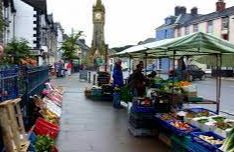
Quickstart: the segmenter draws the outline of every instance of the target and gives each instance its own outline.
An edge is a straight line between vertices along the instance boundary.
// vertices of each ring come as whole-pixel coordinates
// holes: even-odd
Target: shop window
[[[207,24],[207,33],[212,33],[213,31],[213,21],[208,21]]]
[[[222,19],[222,30],[228,29],[229,25],[229,18],[227,17],[223,18]]]

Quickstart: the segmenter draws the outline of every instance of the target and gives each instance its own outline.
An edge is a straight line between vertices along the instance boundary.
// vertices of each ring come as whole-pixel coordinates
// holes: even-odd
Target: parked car
[[[187,71],[189,75],[189,79],[192,80],[198,79],[203,80],[205,79],[205,74],[206,76],[205,72],[206,71],[204,71],[196,65],[188,65],[187,67]]]

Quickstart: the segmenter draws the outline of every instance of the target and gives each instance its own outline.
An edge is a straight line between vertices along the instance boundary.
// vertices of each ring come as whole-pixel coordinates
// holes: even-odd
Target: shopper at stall
[[[187,74],[186,70],[186,66],[184,61],[184,57],[181,57],[178,61],[178,65],[176,69],[175,70],[174,72],[173,69],[170,73],[170,75],[169,75],[171,78],[176,77],[177,79],[177,80],[181,81],[186,80],[186,72]]]
[[[112,77],[113,77],[113,87],[122,87],[124,85],[123,80],[122,66],[121,65],[122,62],[119,58],[115,64]]]
[[[128,86],[131,91],[132,91],[134,96],[139,96],[141,97],[145,95],[145,85],[148,80],[143,74],[142,72],[143,66],[142,64],[138,64],[136,67],[136,71],[135,69],[134,71],[130,76],[128,82]]]

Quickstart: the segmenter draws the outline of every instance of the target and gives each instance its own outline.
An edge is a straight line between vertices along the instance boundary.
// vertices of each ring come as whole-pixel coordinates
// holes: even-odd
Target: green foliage
[[[8,60],[8,61],[13,63],[14,64],[19,64],[21,59],[24,59],[31,56],[30,53],[30,48],[27,41],[23,39],[19,40],[13,39],[15,40],[13,40],[9,43],[7,45],[5,49],[5,53],[6,57]]]
[[[77,57],[76,53],[79,48],[79,47],[76,43],[79,38],[81,37],[83,32],[81,31],[77,32],[79,33],[73,33],[63,42],[61,48],[59,49],[64,51],[63,55],[62,55],[64,59],[69,60],[76,59]]]
[[[54,140],[47,136],[37,136],[35,146],[36,152],[51,152],[53,148],[54,144],[55,146],[55,142]]]

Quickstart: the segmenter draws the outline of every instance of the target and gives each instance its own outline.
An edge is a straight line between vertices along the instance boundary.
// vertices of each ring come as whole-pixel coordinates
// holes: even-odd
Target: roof
[[[137,44],[144,44],[152,42],[155,42],[157,40],[154,38],[147,38],[146,40],[142,41],[141,41]]]
[[[225,17],[227,16],[234,15],[234,6],[227,8],[223,11],[218,11],[208,14],[199,16],[191,20],[186,23],[185,23],[181,26],[187,26],[192,24],[196,24],[197,23],[206,21],[213,20],[217,18]]]
[[[48,12],[47,11],[47,1],[45,0],[21,0],[23,1],[29,5],[35,8],[40,10],[44,13]]]
[[[86,45],[84,40],[82,39],[78,39],[76,42],[76,43],[82,50],[83,51],[88,51],[89,49],[90,48]]]
[[[193,19],[198,17],[199,16],[201,15],[197,14],[199,15],[187,14],[179,14],[181,15],[177,16],[175,22],[174,22],[171,24],[164,24],[156,28],[156,30],[160,30],[159,29],[172,27],[174,25],[179,25],[184,24]]]

